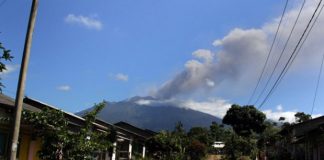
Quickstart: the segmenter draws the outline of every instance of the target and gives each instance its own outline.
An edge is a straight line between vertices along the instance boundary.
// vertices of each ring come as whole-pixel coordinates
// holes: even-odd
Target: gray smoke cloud
[[[177,95],[186,93],[201,89],[208,90],[216,87],[223,81],[227,79],[231,79],[233,80],[238,79],[243,75],[248,73],[246,72],[252,68],[258,67],[262,63],[253,60],[263,58],[267,49],[267,36],[262,30],[252,29],[248,30],[234,29],[231,33],[222,39],[215,41],[214,45],[221,48],[220,52],[214,53],[210,50],[200,49],[196,51],[191,55],[195,58],[186,62],[184,70],[169,81],[165,83],[162,87],[155,92],[155,97],[163,99],[168,99]],[[254,63],[250,62],[254,61]]]
[[[204,49],[200,49],[192,53],[193,58],[184,64],[184,69],[169,80],[156,89],[151,90],[150,94],[158,99],[142,99],[136,102],[141,105],[153,106],[157,105],[159,106],[168,105],[197,110],[221,118],[225,115],[232,103],[228,100],[220,97],[216,94],[209,95],[209,91],[228,92],[231,94],[241,91],[245,93],[251,93],[263,66],[271,43],[279,21],[281,17],[277,17],[270,21],[265,23],[261,28],[248,29],[236,28],[230,31],[227,35],[220,39],[214,41],[213,45],[215,48],[211,50]],[[311,33],[289,71],[294,73],[293,75],[306,73],[315,71],[317,76],[318,69],[324,50],[323,41],[324,43],[324,35],[323,31],[324,25],[324,15],[320,15]],[[301,0],[291,1],[293,8],[289,10],[284,18],[278,37],[278,41],[275,46],[269,61],[270,67],[266,68],[265,77],[269,76],[269,74],[279,55],[288,36],[299,11],[301,4]],[[280,71],[285,61],[286,62],[308,22],[319,0],[308,0],[306,4],[290,41],[279,65]],[[294,109],[284,110],[282,105],[278,104],[275,108],[263,110],[269,120],[278,121],[279,117],[286,117],[286,122],[295,122],[294,116],[298,109]],[[187,95],[207,93],[204,100]],[[323,114],[316,114],[312,117],[317,117]]]
[[[152,96],[162,99],[169,99],[181,95],[187,95],[200,90],[207,91],[213,90],[219,88],[222,84],[231,82],[232,87],[240,87],[255,84],[257,78],[260,73],[270,46],[280,18],[276,18],[257,29],[246,29],[236,28],[230,31],[226,36],[221,39],[214,41],[215,50],[200,49],[192,53],[193,59],[187,61],[184,66],[184,70],[176,75],[153,92]],[[307,64],[316,64],[324,49],[322,44],[324,37],[321,30],[324,26],[323,17],[320,16],[310,36],[302,49],[302,53],[297,58],[291,70],[297,70],[304,67],[297,67]],[[297,16],[301,3],[293,3],[294,7],[288,12],[284,18],[279,35],[279,40],[276,44],[269,62],[272,67],[282,49],[284,43]],[[300,36],[312,14],[318,1],[312,0],[307,2],[295,30],[290,42],[279,66],[280,68],[287,59],[292,50],[296,44]],[[269,74],[268,70],[265,74]]]

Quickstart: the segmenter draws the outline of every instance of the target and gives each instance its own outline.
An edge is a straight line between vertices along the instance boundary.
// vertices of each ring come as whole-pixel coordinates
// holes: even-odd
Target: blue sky
[[[202,104],[212,104],[216,109],[218,104],[222,107],[232,103],[245,104],[248,100],[265,59],[264,56],[266,52],[284,5],[284,1],[263,0],[249,0],[245,1],[229,0],[179,0],[175,1],[155,0],[95,0],[89,1],[81,0],[60,0],[50,1],[40,0],[26,85],[26,95],[71,112],[80,111],[104,99],[110,101],[119,101],[138,95],[159,95],[161,91],[166,86],[197,62],[204,64],[208,62],[205,56],[210,54],[214,56],[212,63],[218,66],[218,75],[201,75],[203,80],[207,80],[210,88],[202,85],[190,84],[202,81],[195,79],[170,98],[192,103],[190,107],[201,111],[208,107]],[[314,34],[311,41],[305,44],[305,53],[316,52],[316,56],[301,55],[292,69],[263,109],[272,113],[278,112],[286,114],[297,111],[310,112],[320,63],[319,56],[324,50],[319,44],[322,39]],[[5,2],[0,8],[0,18],[2,22],[0,26],[0,41],[11,50],[15,60],[9,63],[10,71],[1,75],[5,86],[4,93],[14,97],[16,89],[18,76],[31,0],[25,1],[11,0]],[[231,53],[233,48],[244,51],[238,43],[245,41],[244,36],[248,43],[250,39],[264,41],[254,48],[265,45],[260,51],[265,52],[258,55],[239,55],[244,59],[250,56],[248,60],[235,59],[236,55]],[[288,3],[288,15],[281,34],[284,39],[297,9],[300,5],[300,1]],[[320,86],[314,114],[320,114],[324,112],[322,108],[324,92],[323,87]],[[317,1],[309,1],[298,32],[301,30]],[[228,68],[223,66],[232,64],[239,73],[233,76],[228,73]],[[233,63],[220,62],[228,59],[227,55],[232,55]],[[236,41],[235,37],[239,35],[242,39]],[[209,69],[208,64],[202,71]],[[248,66],[243,70],[238,70],[243,67]]]

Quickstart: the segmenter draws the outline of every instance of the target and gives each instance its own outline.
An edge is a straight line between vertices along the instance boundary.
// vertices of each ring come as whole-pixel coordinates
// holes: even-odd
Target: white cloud
[[[298,111],[296,110],[286,111],[285,112],[283,107],[282,105],[279,105],[276,107],[276,111],[271,110],[271,109],[261,111],[266,114],[267,118],[273,121],[274,121],[278,122],[280,117],[284,117],[285,118],[285,122],[289,122],[290,123],[295,122],[295,115]],[[316,115],[312,115],[311,114],[312,118],[316,118],[317,117],[322,116],[322,114],[314,114]]]
[[[218,99],[210,99],[206,101],[196,101],[192,100],[182,101],[179,105],[181,106],[179,107],[187,108],[209,114],[217,117],[222,118],[224,117],[227,111],[231,106],[231,104],[224,100]]]
[[[149,105],[153,102],[151,100],[141,99],[135,102],[135,103],[139,105]]]
[[[101,30],[103,25],[102,26],[102,22],[97,19],[93,18],[94,17],[89,17],[81,15],[78,15],[70,14],[65,17],[65,22],[71,24],[77,24],[85,27],[90,29]]]
[[[6,70],[4,70],[4,71],[0,73],[0,76],[5,76],[19,69],[20,67],[21,66],[17,64],[13,65],[7,64],[6,66]]]
[[[197,101],[191,100],[181,101],[175,102],[179,105],[176,105],[183,108],[187,108],[199,111],[205,113],[215,116],[219,118],[223,118],[226,114],[227,110],[231,107],[232,104],[225,100],[219,99],[210,99],[206,101]],[[297,111],[296,110],[290,111],[283,111],[283,107],[280,105],[278,105],[277,108],[281,109],[276,111],[268,110],[262,110],[263,113],[266,114],[267,119],[274,121],[278,121],[280,117],[285,117],[285,121],[288,122],[295,122],[295,115]],[[317,117],[321,115],[320,114],[318,115],[313,115],[313,117]]]
[[[215,82],[209,79],[206,79],[206,85],[210,87],[214,87],[215,86]]]
[[[58,86],[57,89],[61,91],[65,91],[66,92],[71,90],[71,87],[68,85],[61,85],[63,86]]]
[[[232,104],[225,100],[219,99],[210,99],[206,101],[200,101],[200,102],[192,100],[181,101],[177,102],[178,106],[180,107],[187,108],[195,110],[215,116],[219,118],[223,118],[226,114],[227,110],[231,107]],[[272,109],[266,110],[262,110],[262,112],[266,115],[267,119],[277,122],[278,122],[280,117],[284,117],[285,118],[285,122],[289,122],[290,123],[295,122],[295,115],[298,111],[296,110],[284,111],[282,105],[278,105],[276,111],[270,110]],[[321,114],[315,114],[317,115],[312,115],[313,118],[319,117],[323,115]]]
[[[297,111],[280,111],[264,110],[263,113],[265,113],[268,119],[270,119],[270,120],[278,122],[278,121],[280,117],[284,117],[285,118],[285,122],[295,122],[295,118],[294,114],[295,115]]]
[[[140,99],[135,102],[136,104],[140,105],[144,105],[152,107],[157,106],[173,106],[183,108],[190,109],[202,112],[222,119],[226,114],[226,113],[231,107],[232,103],[226,100],[218,98],[209,98],[209,99],[202,101],[198,101],[191,99],[187,99],[183,100],[179,99],[167,99],[161,100],[155,99]],[[295,122],[295,114],[299,111],[295,110],[291,110],[285,111],[282,105],[277,105],[279,106],[273,107],[277,109],[274,111],[270,109],[265,110],[261,110],[266,116],[268,120],[272,120],[273,121],[278,122],[280,117],[284,117],[285,118],[285,122],[289,122],[290,123]],[[317,114],[311,116],[314,118],[318,117],[323,115],[321,114]]]
[[[123,81],[128,81],[128,75],[121,73],[119,73],[114,76],[116,80]]]
[[[211,98],[206,101],[197,101],[190,99],[185,100],[177,99],[158,100],[158,99],[153,100],[143,99],[138,100],[134,103],[136,103],[140,105],[146,105],[154,107],[155,106],[172,106],[199,111],[205,113],[221,118],[225,115],[227,111],[231,106],[232,105],[225,100],[213,98]]]
[[[285,122],[289,122],[290,123],[295,122],[295,113],[296,115],[297,111],[276,111],[268,110],[264,110],[263,113],[265,113],[267,117],[267,119],[271,119],[270,120],[278,122],[280,117],[284,117],[285,118]],[[311,116],[313,117],[311,118],[316,118],[322,116],[322,114],[316,114]]]

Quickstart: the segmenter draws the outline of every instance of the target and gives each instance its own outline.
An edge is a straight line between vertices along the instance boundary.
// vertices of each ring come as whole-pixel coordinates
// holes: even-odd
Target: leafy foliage
[[[241,107],[241,106],[235,104],[231,106],[231,107],[227,112],[224,118],[223,119],[223,123],[226,124],[231,125],[236,133],[239,135],[244,136],[246,137],[251,135],[254,132],[258,133],[262,133],[263,132],[265,128],[264,121],[266,118],[265,114],[259,111],[253,106],[250,105]]]
[[[160,133],[153,137],[148,140],[146,144],[150,150],[149,151],[149,157],[150,155],[153,159],[164,160],[180,160],[185,158],[185,152],[188,145],[188,141],[186,133],[181,122],[180,122],[178,123],[177,123],[175,128],[173,132],[165,131],[161,131]]]
[[[34,134],[42,138],[42,147],[39,153],[39,157],[42,159],[51,160],[58,160],[62,159],[73,160],[80,160],[78,159],[90,160],[94,158],[94,153],[103,151],[107,151],[112,145],[111,141],[110,132],[96,131],[94,127],[95,117],[98,112],[103,108],[104,104],[100,103],[101,104],[96,105],[94,110],[90,112],[85,115],[85,124],[78,131],[74,131],[70,129],[68,121],[63,112],[58,110],[48,108],[44,108],[41,112],[35,112],[23,111],[23,121],[28,124],[33,126],[34,130]]]
[[[196,160],[202,159],[207,155],[208,147],[206,144],[201,142],[201,141],[194,139],[190,142],[190,143],[188,147],[188,152],[187,152],[191,159]]]
[[[209,136],[210,140],[208,140],[212,142],[219,141],[223,141],[225,140],[227,135],[228,135],[228,130],[224,129],[224,126],[223,125],[219,125],[215,122],[212,122],[212,123],[209,129]]]
[[[299,123],[306,121],[311,119],[311,115],[307,114],[306,114],[303,112],[297,112],[295,115],[296,122]]]
[[[7,69],[5,63],[4,65],[4,61],[11,61],[13,59],[13,55],[12,57],[10,53],[12,51],[7,49],[2,45],[1,41],[0,43],[0,51],[2,54],[0,57],[0,72],[2,72],[6,70]],[[4,87],[4,86],[0,81],[0,91],[2,91],[2,87]]]
[[[284,117],[280,117],[278,121],[285,121],[286,118]]]
[[[205,159],[207,154],[215,154],[224,153],[223,159],[231,160],[244,159],[248,160],[258,158],[263,160],[266,156],[268,160],[284,159],[288,160],[292,158],[288,147],[292,140],[291,127],[294,123],[284,122],[285,118],[284,117],[280,117],[278,126],[276,122],[265,121],[266,117],[263,113],[258,110],[253,106],[245,106],[233,105],[227,112],[223,120],[224,125],[225,124],[231,125],[233,130],[227,128],[214,122],[210,125],[209,129],[200,127],[193,127],[186,134],[181,123],[177,124],[173,132],[163,131],[150,139],[147,144],[149,150],[149,154],[153,159],[162,160],[175,160],[192,159],[196,160]],[[310,117],[303,113],[297,113],[295,116],[297,122],[307,121]],[[216,141],[225,142],[225,147],[219,151],[212,147],[212,143]]]
[[[211,135],[215,135],[219,133],[227,133],[226,129],[214,123],[210,126],[211,130],[207,128],[199,127],[193,127],[187,133],[183,128],[183,126],[181,122],[177,123],[175,128],[172,132],[166,131],[162,131],[147,141],[146,145],[148,148],[148,154],[152,159],[159,160],[181,160],[188,159],[197,160],[204,159],[209,151],[209,149],[215,141],[215,138],[211,138]],[[217,140],[224,140],[224,137],[218,137]],[[214,127],[217,125],[217,129]]]
[[[225,141],[225,145],[224,149],[225,155],[225,159],[232,160],[236,160],[241,158],[245,156],[246,157],[251,157],[255,156],[256,151],[255,142],[250,140],[250,139],[245,138],[234,133],[232,133],[229,138]]]
[[[194,127],[190,129],[188,133],[188,137],[190,141],[187,152],[190,158],[193,159],[203,159],[207,154],[214,141],[210,138],[210,132],[207,128],[199,127]]]
[[[39,112],[35,112],[23,111],[23,121],[33,126],[34,130],[34,134],[42,138],[43,140],[42,148],[38,156],[42,159],[54,160],[61,159],[64,153],[63,152],[65,149],[67,144],[69,144],[68,125],[68,123],[64,116],[64,112],[52,109],[46,108]]]
[[[193,127],[193,129],[192,127],[188,133],[188,137],[193,140],[196,140],[204,144],[209,145],[210,143],[209,132],[207,128],[199,127]]]
[[[71,138],[70,151],[69,156],[75,157],[73,159],[77,160],[80,159],[88,160],[93,159],[93,154],[97,152],[107,151],[111,146],[112,148],[112,142],[107,140],[111,139],[109,136],[111,135],[107,132],[99,132],[94,130],[93,122],[94,124],[96,117],[96,116],[104,107],[105,106],[104,102],[96,105],[95,104],[95,108],[91,111],[85,114],[84,119],[85,117],[85,123],[84,127],[80,129],[80,131],[74,134]]]
[[[267,126],[264,122],[266,118],[265,114],[256,109],[255,107],[250,105],[246,106],[241,106],[234,104],[227,112],[223,119],[223,123],[226,124],[231,125],[234,131],[231,135],[231,137],[226,140],[225,143],[224,151],[226,155],[226,159],[234,160],[237,159],[254,159],[257,155],[258,152],[257,143],[259,139],[267,128]],[[263,137],[263,141],[259,141],[261,145],[265,141],[271,137]],[[272,125],[272,123],[268,123]],[[263,135],[266,136],[268,135]]]

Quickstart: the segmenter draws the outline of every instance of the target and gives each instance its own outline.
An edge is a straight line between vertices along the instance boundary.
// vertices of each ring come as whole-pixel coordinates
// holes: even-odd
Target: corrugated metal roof
[[[117,132],[127,133],[136,136],[146,138],[148,138],[148,134],[152,134],[153,132],[154,131],[144,130],[124,122],[120,122],[119,125],[114,124],[116,125],[111,124],[99,119],[98,118],[94,124],[94,125],[100,129],[107,130],[107,129],[111,129],[113,128],[117,130]],[[80,122],[84,122],[86,120],[85,119],[72,113],[66,112],[56,107],[37,100],[26,97],[25,96],[24,101],[23,108],[30,111],[38,112],[42,110],[42,109],[46,107],[57,110],[61,110],[68,117],[71,122],[70,123],[76,126],[81,126]],[[0,94],[0,107],[5,107],[9,109],[13,109],[14,108],[15,102],[14,98],[12,98],[3,94]],[[138,130],[136,131],[134,133],[134,130]],[[73,119],[75,121],[71,121]],[[139,129],[141,133],[139,133]]]
[[[3,94],[0,94],[0,105],[4,107],[8,107],[10,109],[12,108],[13,109],[15,105],[15,99],[10,97]],[[31,111],[40,111],[40,109],[38,109],[28,104],[24,103],[23,106],[24,109]]]

